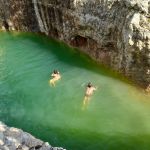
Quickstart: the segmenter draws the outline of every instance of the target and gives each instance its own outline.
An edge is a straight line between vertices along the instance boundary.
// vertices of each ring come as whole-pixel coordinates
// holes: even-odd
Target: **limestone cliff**
[[[50,146],[46,141],[46,143],[38,139],[37,139],[28,133],[22,131],[22,130],[15,128],[11,127],[11,128],[7,126],[1,122],[0,123],[0,150],[64,150],[66,149],[54,147]]]
[[[64,41],[70,45],[78,47],[93,58],[98,61],[122,73],[131,78],[137,82],[145,86],[150,83],[150,0],[0,0],[1,2],[0,12],[1,24],[8,26],[3,20],[7,21],[9,28],[14,30],[31,31],[44,33],[49,36],[57,38]]]

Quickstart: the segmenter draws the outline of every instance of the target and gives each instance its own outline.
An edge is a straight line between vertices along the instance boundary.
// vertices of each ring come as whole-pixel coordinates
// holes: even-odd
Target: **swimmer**
[[[61,76],[59,72],[60,71],[54,70],[52,74],[51,73],[51,77],[53,77],[53,78],[49,80],[51,81],[49,81],[52,86],[55,86],[55,82],[61,79]]]
[[[83,103],[83,109],[87,106],[90,100],[91,96],[92,96],[94,91],[98,89],[91,84],[92,83],[88,83],[86,89],[85,95]]]

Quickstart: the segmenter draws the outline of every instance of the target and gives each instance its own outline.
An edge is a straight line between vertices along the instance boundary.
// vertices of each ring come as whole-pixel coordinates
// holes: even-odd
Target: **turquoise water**
[[[146,150],[150,149],[150,144],[149,140],[150,136],[150,97],[126,82],[115,77],[108,71],[102,67],[98,66],[87,57],[61,43],[36,35],[21,33],[23,34],[13,33],[0,33],[0,120],[10,126],[14,126],[22,129],[45,141],[48,141],[51,145],[64,147],[68,150]],[[92,97],[89,105],[86,110],[81,110],[85,89],[85,84],[90,81],[99,88]],[[61,81],[57,82],[56,87],[51,87],[49,84],[50,74],[54,69],[58,69],[62,75]]]

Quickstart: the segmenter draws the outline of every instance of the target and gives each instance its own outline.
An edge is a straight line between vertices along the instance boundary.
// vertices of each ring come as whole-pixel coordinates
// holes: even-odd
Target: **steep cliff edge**
[[[64,41],[70,45],[78,47],[93,58],[98,61],[122,73],[131,78],[141,85],[147,86],[150,82],[150,0],[79,0],[18,0],[0,0],[1,2],[0,14],[1,22],[1,26],[5,24],[3,20],[6,20],[10,28],[14,30],[28,31],[41,32],[47,35]]]
[[[62,148],[52,147],[46,142],[46,143],[38,139],[37,139],[28,133],[22,131],[22,130],[12,127],[11,128],[7,126],[1,122],[0,123],[0,150],[66,150]]]

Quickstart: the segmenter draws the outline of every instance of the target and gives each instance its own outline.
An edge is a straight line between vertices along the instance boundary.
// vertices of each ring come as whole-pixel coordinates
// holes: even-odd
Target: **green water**
[[[144,94],[132,86],[114,77],[105,69],[101,67],[95,66],[93,62],[88,58],[80,53],[69,48],[63,44],[46,38],[30,34],[6,33],[0,33],[0,120],[10,126],[14,126],[22,129],[45,141],[48,141],[51,145],[64,147],[68,150],[150,150],[150,97]],[[83,111],[81,108],[85,90],[85,86],[88,80],[100,88],[95,92],[87,109]],[[62,75],[62,79],[57,83],[55,88],[50,86],[48,82],[50,78],[50,74],[54,69],[58,69]]]

